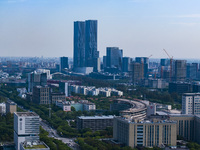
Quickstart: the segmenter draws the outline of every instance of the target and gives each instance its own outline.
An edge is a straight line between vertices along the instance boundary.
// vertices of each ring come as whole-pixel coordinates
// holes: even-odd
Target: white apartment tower
[[[182,97],[182,114],[189,114],[200,115],[200,93],[184,93]]]
[[[20,143],[28,141],[39,141],[39,117],[36,113],[32,112],[14,112],[14,141],[16,146],[16,150],[20,150]]]

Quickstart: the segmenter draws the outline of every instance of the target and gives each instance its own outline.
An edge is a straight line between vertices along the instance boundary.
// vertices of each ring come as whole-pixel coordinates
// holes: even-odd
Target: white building
[[[101,95],[106,97],[110,97],[111,96],[111,92],[109,91],[104,90],[100,90],[99,93]]]
[[[0,112],[1,114],[5,114],[6,112],[6,103],[0,103]]]
[[[200,115],[200,93],[184,93],[182,97],[182,114],[189,114]]]
[[[61,108],[62,108],[62,110],[66,112],[71,111],[71,105],[69,101],[64,101],[58,100],[57,102],[56,100],[56,105]]]
[[[15,112],[14,115],[14,141],[16,146],[16,150],[20,150],[20,143],[27,141],[39,141],[39,125],[40,127],[39,121],[39,117],[36,113],[32,112]]]
[[[50,74],[50,70],[46,69],[38,69],[34,72],[37,73],[46,73],[47,75],[47,79],[52,79],[52,75]]]
[[[69,93],[70,95],[73,91],[73,93],[77,93],[85,95],[97,96],[100,95],[107,97],[109,97],[112,95],[110,94],[117,96],[123,96],[123,92],[121,91],[119,91],[113,88],[107,88],[109,87],[101,88],[96,88],[93,86],[85,86],[73,85],[69,85]]]

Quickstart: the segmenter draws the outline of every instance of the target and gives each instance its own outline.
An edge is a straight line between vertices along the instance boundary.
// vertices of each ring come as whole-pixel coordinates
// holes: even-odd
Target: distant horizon
[[[164,47],[170,55],[178,59],[187,58],[197,59],[199,58],[198,54],[200,46],[199,38],[200,32],[200,8],[199,10],[200,1],[198,0],[141,0],[103,0],[99,1],[85,0],[73,0],[75,1],[66,0],[0,0],[0,46],[1,56],[18,56],[35,57],[33,56],[57,57],[64,56],[73,57],[73,25],[74,21],[93,20],[98,20],[98,39],[97,50],[100,51],[100,57],[105,56],[106,52],[106,47],[118,47],[124,51],[124,56],[138,57],[142,56],[147,57],[153,54],[152,58],[167,58],[166,54],[162,51]]]

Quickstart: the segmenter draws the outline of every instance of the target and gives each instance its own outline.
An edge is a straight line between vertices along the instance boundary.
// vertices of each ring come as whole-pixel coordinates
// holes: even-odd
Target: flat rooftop
[[[77,117],[80,119],[113,119],[115,117],[111,115],[107,116],[83,116]]]
[[[142,124],[159,124],[174,123],[178,123],[175,121],[166,119],[164,120],[160,120],[162,119],[158,120],[154,120],[152,119],[137,121],[135,123],[134,119],[122,117],[115,117],[118,119],[129,123]]]
[[[35,141],[27,142],[29,141],[22,143],[22,145],[24,148],[25,149],[41,149],[39,150],[44,149],[48,148],[48,146],[44,143],[40,141]]]
[[[26,117],[27,116],[40,116],[34,112],[16,112],[14,113],[18,116],[21,116],[22,118],[22,116]]]

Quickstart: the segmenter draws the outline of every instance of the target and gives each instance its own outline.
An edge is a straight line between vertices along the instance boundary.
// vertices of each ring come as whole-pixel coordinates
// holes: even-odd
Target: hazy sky
[[[164,47],[172,57],[179,58],[200,58],[200,0],[0,0],[0,56],[34,56],[57,57],[64,56],[73,57],[73,21],[93,19],[98,20],[98,49],[100,52],[100,56],[106,55],[106,47],[119,47],[124,50],[124,56],[134,57],[141,56],[149,57],[152,54],[154,58],[167,57],[163,50]]]

